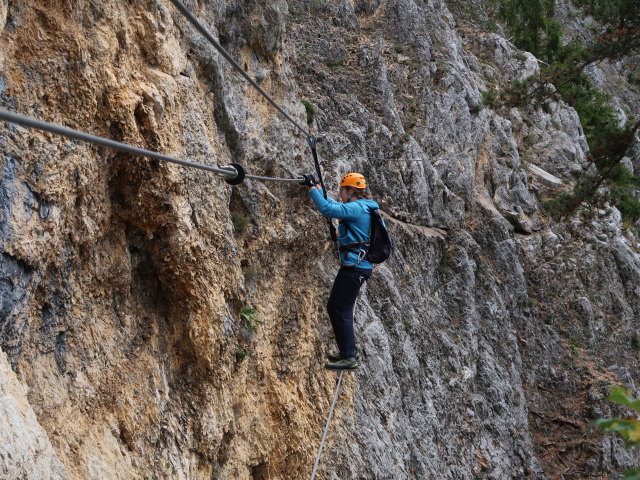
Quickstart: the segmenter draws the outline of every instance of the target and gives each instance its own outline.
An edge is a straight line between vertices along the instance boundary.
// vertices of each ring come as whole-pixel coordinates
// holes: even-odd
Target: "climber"
[[[370,210],[379,208],[366,189],[366,182],[364,176],[358,173],[350,173],[343,176],[340,185],[339,196],[341,203],[325,198],[321,189],[312,175],[305,175],[301,184],[309,187],[309,194],[320,213],[329,218],[339,219],[338,235],[340,267],[332,288],[327,305],[327,309],[338,347],[338,352],[330,352],[327,356],[329,361],[325,365],[326,369],[341,370],[351,370],[359,367],[353,324],[353,312],[358,293],[362,285],[372,275],[373,265],[365,258],[372,220]]]

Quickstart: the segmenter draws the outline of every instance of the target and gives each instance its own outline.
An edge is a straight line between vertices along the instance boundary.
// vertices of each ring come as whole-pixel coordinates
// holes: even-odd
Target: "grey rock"
[[[35,480],[65,480],[71,478],[67,471],[58,458],[43,427],[39,424],[36,416],[29,404],[25,390],[8,364],[5,354],[0,351],[0,416],[3,420],[0,424],[0,474],[1,478],[27,478]]]
[[[338,7],[337,20],[338,24],[343,26],[348,29],[353,30],[358,30],[359,25],[355,10],[354,5],[351,0],[341,0]],[[366,11],[367,9],[366,5],[360,6],[357,4],[360,11]]]
[[[361,13],[369,15],[375,12],[377,8],[381,5],[379,0],[355,0],[354,4],[354,8],[356,13]]]
[[[608,368],[608,370],[613,373],[616,374],[623,383],[625,387],[635,392],[637,389],[633,378],[627,368],[616,365],[613,365]]]
[[[27,289],[31,278],[33,274],[33,270],[19,260],[4,252],[0,252],[0,341],[4,351],[8,354],[11,361],[15,362],[20,352],[23,340],[25,324],[25,318],[19,314],[27,295]]]
[[[632,159],[628,157],[624,157],[621,161],[621,164],[625,166],[629,171],[632,175],[634,175],[635,169]]]
[[[539,178],[544,184],[550,187],[557,187],[563,184],[562,180],[555,176],[550,174],[539,167],[535,165],[531,164],[529,167],[529,171]]]
[[[285,1],[188,2],[228,47],[293,116],[304,123],[301,98],[314,99],[316,127],[327,131],[327,139],[318,149],[330,194],[345,171],[364,172],[397,244],[393,257],[377,269],[360,297],[355,321],[363,366],[345,379],[321,466],[325,479],[546,478],[554,468],[544,418],[563,408],[574,423],[610,411],[603,393],[590,390],[585,411],[566,407],[585,400],[582,368],[618,363],[615,373],[628,385],[637,385],[638,358],[624,354],[636,334],[640,303],[640,262],[633,239],[623,234],[617,209],[556,223],[541,212],[536,195],[539,186],[569,185],[586,166],[587,145],[575,110],[553,100],[533,111],[477,109],[483,91],[505,80],[539,73],[538,61],[497,34],[473,33],[442,1],[372,1],[308,2],[300,11],[317,15],[286,14]],[[233,188],[199,172],[121,157],[77,145],[70,149],[3,125],[4,152],[0,200],[0,238],[5,252],[33,253],[28,264],[19,254],[3,254],[0,277],[2,342],[22,380],[32,385],[29,400],[51,435],[70,418],[49,393],[53,390],[77,409],[79,419],[107,431],[118,457],[131,463],[114,462],[87,437],[91,456],[73,454],[73,438],[55,437],[69,467],[77,463],[94,478],[168,475],[167,464],[185,478],[195,472],[220,479],[293,478],[310,468],[336,377],[323,371],[320,358],[332,337],[323,308],[337,267],[323,219],[312,208],[304,190],[289,184],[250,181]],[[129,77],[118,77],[126,94],[142,100],[145,126],[168,151],[209,164],[246,163],[252,172],[293,177],[312,168],[303,136],[271,110],[172,9],[156,5],[143,30],[115,36],[125,49],[139,33],[154,47],[173,41],[185,64],[174,76],[134,63],[146,86],[137,91]],[[104,104],[69,120],[144,142],[128,104]],[[620,442],[608,437],[581,452],[576,467],[602,477],[638,458]],[[254,304],[265,320],[257,335],[236,324],[239,310]],[[110,22],[109,8],[119,8],[120,18],[134,18],[129,2],[92,2],[101,26]],[[34,64],[20,104],[39,105],[38,61]],[[583,430],[558,422],[553,428],[569,441],[582,439]],[[239,212],[252,220],[245,233],[234,232],[230,212]],[[235,362],[240,342],[255,350],[254,357]],[[77,98],[71,95],[55,112],[61,118]],[[344,65],[328,66],[325,59],[344,52]],[[89,13],[86,39],[95,33]],[[134,20],[114,32],[136,29]],[[31,173],[47,167],[38,183]],[[37,444],[41,431],[28,434]],[[48,234],[46,248],[36,242]],[[590,356],[578,357],[588,344]],[[32,455],[19,460],[30,466]]]

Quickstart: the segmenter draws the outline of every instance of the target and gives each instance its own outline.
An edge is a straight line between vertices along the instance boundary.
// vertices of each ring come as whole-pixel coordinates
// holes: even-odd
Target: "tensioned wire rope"
[[[343,376],[344,370],[340,370],[340,374],[337,383],[333,399],[327,419],[319,447],[310,478],[310,480],[314,480],[318,471],[319,466],[322,453],[335,406],[337,402]],[[362,287],[358,294],[354,308],[356,310],[363,295],[363,289]],[[356,311],[354,309],[354,317]]]
[[[333,413],[338,397],[340,388],[342,381],[344,370],[341,370],[336,387],[332,403],[330,409],[323,432],[320,444],[316,458],[310,478],[310,480],[314,480],[317,473],[321,457],[322,452],[327,435],[330,423]]]
[[[215,38],[207,28],[183,3],[178,0],[169,0],[185,17],[236,70],[275,108],[291,123],[306,136],[308,144],[312,152],[315,167],[319,182],[322,188],[324,198],[327,199],[327,195],[319,162],[317,152],[317,144],[320,138],[311,134],[283,110],[251,77],[230,55]],[[328,226],[331,238],[334,242],[337,241],[337,235],[335,227],[331,219],[327,218]]]
[[[213,172],[229,178],[235,178],[240,172],[231,166],[227,169],[191,162],[167,155],[162,154],[65,127],[49,123],[0,109],[0,120],[18,124],[101,146],[106,147],[140,156],[152,158],[189,167]],[[246,80],[275,108],[291,123],[307,137],[307,141],[312,151],[315,165],[323,191],[325,191],[316,151],[316,145],[318,138],[312,135],[282,109],[249,75],[216,40],[203,24],[178,0],[169,0],[190,22]],[[344,371],[341,370],[332,403],[311,477],[313,479],[318,469],[322,451],[332,416],[337,401]],[[245,178],[267,181],[298,182],[303,178],[282,178],[259,176],[246,174]]]
[[[169,0],[189,21],[218,51],[262,96],[290,122],[308,138],[313,136],[281,108],[251,77],[231,56],[220,44],[213,35],[187,7],[178,0]]]
[[[32,128],[45,131],[74,139],[144,157],[153,158],[159,160],[181,165],[186,167],[199,169],[212,172],[233,179],[240,173],[233,167],[223,168],[192,162],[175,157],[144,149],[120,142],[66,127],[46,122],[22,115],[0,109],[0,120],[21,125]],[[303,178],[283,178],[252,175],[246,174],[244,178],[266,181],[293,182],[300,182]]]
[[[428,162],[432,163],[436,162],[440,160],[444,160],[461,156],[468,155],[470,152],[459,152],[450,154],[442,155],[435,157],[420,159],[404,159],[400,158],[380,157],[371,157],[361,154],[340,154],[335,158],[357,158],[365,160],[373,160],[389,162],[410,163],[424,163]]]

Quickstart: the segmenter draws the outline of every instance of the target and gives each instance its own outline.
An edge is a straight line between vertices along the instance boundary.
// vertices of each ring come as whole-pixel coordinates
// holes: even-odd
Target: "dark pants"
[[[355,304],[360,288],[364,283],[372,274],[372,270],[357,270],[353,268],[341,267],[335,279],[333,286],[327,305],[328,314],[330,318],[341,358],[355,357],[356,353],[355,338],[353,323],[353,312]]]

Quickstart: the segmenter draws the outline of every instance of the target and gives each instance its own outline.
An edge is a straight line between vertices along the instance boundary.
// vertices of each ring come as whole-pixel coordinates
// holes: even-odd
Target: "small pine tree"
[[[538,57],[553,58],[561,47],[561,29],[559,25],[554,19],[554,0],[499,0],[498,15],[506,24],[513,37],[513,43],[521,49],[532,53]]]
[[[618,207],[626,220],[636,222],[640,217],[640,203],[633,193],[638,187],[639,177],[621,173],[621,162],[624,157],[631,155],[635,136],[640,126],[640,119],[622,126],[610,103],[610,97],[597,89],[584,71],[587,66],[599,60],[609,60],[614,61],[640,53],[640,10],[636,0],[573,0],[573,5],[595,19],[593,40],[584,46],[576,42],[563,45],[561,40],[562,32],[560,25],[554,18],[554,0],[498,0],[498,14],[513,36],[513,41],[517,46],[549,61],[549,67],[543,69],[540,80],[530,79],[529,85],[514,85],[499,94],[487,95],[484,103],[499,103],[507,107],[524,104],[534,96],[556,96],[576,109],[589,144],[591,161],[597,172],[589,171],[579,178],[573,193],[554,202],[552,206],[556,212],[571,213],[583,202],[593,203],[607,201]],[[598,199],[600,186],[608,184],[610,192]],[[545,86],[554,84],[557,88],[549,91]],[[530,88],[533,82],[538,82],[537,88]]]

